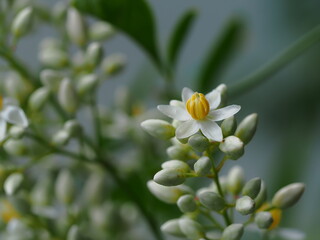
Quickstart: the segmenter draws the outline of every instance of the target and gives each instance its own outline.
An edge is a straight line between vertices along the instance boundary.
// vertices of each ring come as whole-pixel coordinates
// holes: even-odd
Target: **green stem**
[[[320,41],[320,26],[318,26],[303,36],[295,42],[273,59],[248,76],[240,80],[235,84],[230,86],[230,94],[232,97],[240,95],[246,92],[262,83],[268,79],[272,75],[282,68],[310,47],[314,45]]]
[[[217,172],[219,173],[222,168],[227,160],[228,160],[228,157],[225,155],[219,164],[216,169]]]
[[[221,230],[224,230],[224,227],[213,217],[207,212],[205,211],[201,211],[201,213],[213,223],[214,223],[215,226]]]

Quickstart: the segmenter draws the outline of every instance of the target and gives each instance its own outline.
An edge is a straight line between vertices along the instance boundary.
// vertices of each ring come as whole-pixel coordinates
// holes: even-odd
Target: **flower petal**
[[[218,121],[223,120],[227,118],[232,116],[238,112],[241,108],[239,105],[231,105],[226,107],[214,110],[211,110],[207,118],[211,119],[209,120]]]
[[[185,108],[185,104],[181,101],[177,100],[171,100],[169,103],[170,106],[174,106],[183,108],[184,109]]]
[[[207,96],[205,96],[209,103],[210,107],[210,109],[216,109],[219,105],[221,101],[221,95],[219,91],[217,90],[213,90],[209,93],[205,95]]]
[[[186,87],[184,89],[183,87],[182,94],[182,100],[185,104],[189,98],[194,94],[194,93],[195,92],[190,89]]]
[[[6,134],[6,125],[7,125],[5,120],[1,118],[0,119],[0,141],[1,141],[5,138]]]
[[[25,114],[21,108],[14,106],[7,106],[1,113],[2,118],[8,122],[12,124],[24,127],[27,127],[28,125],[28,121],[25,115]]]
[[[216,142],[221,142],[223,139],[222,131],[218,124],[213,121],[207,120],[205,121],[199,121],[200,125],[201,132],[202,132],[204,136],[206,136],[209,140],[218,141]]]
[[[180,124],[176,130],[176,137],[180,139],[186,138],[194,134],[199,131],[199,124],[194,120],[190,120],[185,122],[184,122]]]
[[[164,114],[170,117],[171,118],[181,121],[185,121],[190,119],[191,118],[187,111],[183,108],[175,106],[165,105],[158,105],[158,110],[162,112]]]

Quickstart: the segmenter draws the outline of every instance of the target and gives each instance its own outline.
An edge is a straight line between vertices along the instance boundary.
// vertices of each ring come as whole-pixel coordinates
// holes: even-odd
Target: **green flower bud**
[[[232,194],[236,195],[240,193],[244,184],[244,173],[243,169],[239,166],[233,166],[235,167],[231,168],[228,174],[227,179],[227,185],[228,189]]]
[[[49,69],[44,69],[46,70],[41,71],[40,75],[40,79],[42,83],[45,87],[49,89],[53,92],[57,92],[59,88],[60,83],[62,79],[62,78],[61,74],[57,71]]]
[[[122,54],[112,54],[103,60],[101,66],[103,72],[108,75],[113,75],[119,73],[123,68],[126,63],[126,57]]]
[[[151,135],[155,137],[160,139],[167,140],[175,136],[175,128],[168,122],[163,120],[155,119],[148,119],[150,120],[146,120],[141,123],[141,127]]]
[[[93,68],[100,64],[101,61],[103,57],[103,49],[101,44],[96,42],[91,42],[93,43],[90,43],[87,49],[86,54],[86,59],[87,65],[88,63],[90,67]]]
[[[197,208],[196,201],[195,203],[194,196],[190,194],[189,194],[181,196],[178,200],[177,203],[177,204],[182,213],[194,212]]]
[[[72,202],[75,192],[74,181],[70,171],[65,169],[60,171],[56,180],[55,187],[55,192],[57,199],[61,202],[65,204],[68,204]]]
[[[222,239],[220,240],[240,240],[242,236],[244,231],[244,227],[243,224],[232,224],[227,227],[226,227],[224,231],[223,230]]]
[[[21,37],[27,33],[30,29],[32,20],[33,11],[31,7],[26,7],[17,14],[12,22],[11,31],[14,37],[17,39]]]
[[[9,201],[13,206],[16,211],[23,216],[26,216],[30,214],[31,210],[31,208],[29,202],[25,199],[20,196],[10,196],[8,199]]]
[[[46,49],[40,50],[39,55],[38,57],[40,62],[45,66],[51,68],[58,69],[66,67],[68,65],[69,59],[67,53],[63,50],[55,48],[50,48]]]
[[[181,185],[172,187],[168,187],[160,185],[153,181],[148,181],[147,186],[150,192],[156,197],[160,200],[167,203],[176,203],[179,198],[183,195],[192,193],[192,190],[188,187],[184,185]]]
[[[29,100],[28,104],[30,109],[33,111],[40,111],[43,107],[47,101],[50,95],[50,90],[45,87],[41,87],[43,88],[38,88],[37,90],[33,92],[29,99]]]
[[[172,159],[177,159],[185,161],[185,160],[189,160],[190,158],[189,150],[188,149],[184,147],[179,145],[174,145],[176,146],[169,146],[171,147],[167,148],[167,152],[168,156]]]
[[[245,184],[242,191],[242,195],[248,196],[253,199],[257,197],[260,191],[261,187],[261,178],[253,178]]]
[[[85,200],[88,205],[97,204],[103,201],[104,197],[105,182],[105,178],[104,178],[103,174],[102,174],[95,172],[93,173],[92,173],[86,182],[84,188],[83,192],[83,196]]]
[[[4,150],[11,155],[16,156],[22,156],[28,153],[28,149],[25,143],[22,139],[10,139],[6,141],[3,146]]]
[[[53,180],[51,175],[46,175],[46,177],[42,178],[37,181],[35,186],[33,188],[31,194],[31,198],[34,205],[43,206],[49,205],[52,201],[53,197]]]
[[[283,209],[288,208],[292,206],[296,203],[297,203],[300,198],[304,192],[305,188],[305,184],[301,183],[292,183],[280,189],[274,196],[272,200],[272,206]]]
[[[226,105],[227,101],[227,86],[225,84],[221,84],[215,89],[218,90],[220,92],[221,96],[221,102],[219,106],[221,107]]]
[[[14,72],[10,72],[6,75],[4,83],[4,90],[7,96],[17,100],[20,102],[18,103],[24,103],[33,89],[32,85],[24,80],[20,75]]]
[[[164,169],[156,173],[153,179],[156,183],[166,186],[175,186],[184,183],[185,179],[184,174],[179,171],[175,169]]]
[[[61,130],[57,132],[53,135],[52,140],[52,144],[55,146],[62,146],[67,144],[70,139],[71,136],[70,136],[69,132],[68,132],[64,130]]]
[[[180,172],[189,172],[190,170],[190,168],[188,164],[182,161],[178,160],[170,160],[165,162],[160,166],[164,169],[172,169],[176,170]]]
[[[75,113],[77,109],[78,105],[78,98],[76,94],[75,90],[70,80],[71,79],[64,78],[61,82],[58,94],[58,100],[61,106],[66,112],[71,113]]]
[[[67,14],[66,26],[66,30],[70,40],[75,44],[79,46],[83,46],[86,44],[87,40],[87,27],[83,18],[79,11],[74,8],[69,8]]]
[[[188,143],[194,150],[198,152],[202,152],[206,151],[210,144],[208,139],[202,135],[200,134],[195,134],[189,138]]]
[[[260,229],[268,229],[271,225],[273,223],[273,219],[271,213],[269,212],[258,212],[255,216],[255,222]]]
[[[266,200],[267,198],[267,190],[264,182],[262,181],[261,180],[261,185],[259,193],[255,199],[254,198],[256,209],[260,208]]]
[[[67,240],[79,240],[81,239],[79,231],[79,227],[75,225],[73,225],[69,230],[67,236]]]
[[[162,224],[161,229],[161,231],[167,234],[178,237],[185,237],[185,236],[182,232],[179,225],[179,219],[172,219]]]
[[[236,130],[235,135],[236,136],[241,139],[244,144],[248,144],[254,135],[257,127],[258,119],[258,115],[255,113],[248,116],[240,122],[240,123]]]
[[[247,215],[253,213],[255,209],[255,203],[251,198],[247,196],[240,197],[242,198],[237,199],[235,208],[239,213],[243,215]]]
[[[66,3],[64,2],[58,2],[54,5],[53,9],[52,16],[55,21],[59,22],[64,21],[67,15],[67,10],[68,8]]]
[[[191,240],[198,239],[204,237],[204,232],[201,225],[197,222],[188,218],[182,218],[180,219],[179,220],[179,225],[182,232],[185,236],[186,237]]]
[[[221,124],[222,134],[223,132],[223,137],[227,137],[234,134],[235,131],[237,127],[237,123],[235,117],[233,116],[230,117],[224,120]]]
[[[238,138],[234,136],[229,136],[224,139],[222,143],[220,143],[219,147],[221,151],[225,153],[229,159],[236,160],[241,157],[244,153],[244,145],[242,141]]]
[[[194,170],[198,176],[204,176],[210,173],[212,165],[212,164],[209,158],[205,156],[204,156],[200,158],[199,158],[194,165]]]
[[[82,127],[80,123],[77,120],[74,119],[66,121],[64,125],[64,129],[68,134],[70,136],[76,136],[80,135],[82,131]]]
[[[90,39],[94,41],[103,41],[110,38],[111,37],[115,34],[115,31],[113,27],[109,24],[105,22],[95,22],[90,26],[89,33]]]
[[[78,95],[82,95],[82,96],[93,91],[97,86],[99,84],[99,80],[97,76],[95,74],[91,74],[89,75],[85,75],[81,77],[80,78],[77,83],[77,92],[80,94]]]
[[[24,127],[20,126],[19,126],[14,125],[10,127],[9,133],[10,137],[12,137],[14,139],[21,139],[24,135],[26,129]]]
[[[14,173],[10,175],[6,178],[6,179],[4,183],[4,189],[6,194],[8,195],[12,195],[16,193],[22,184],[24,178],[22,174],[20,173]]]
[[[220,197],[217,193],[209,191],[206,191],[199,194],[199,199],[202,205],[206,207],[211,210],[218,211],[220,211],[224,209],[226,205],[224,199]]]

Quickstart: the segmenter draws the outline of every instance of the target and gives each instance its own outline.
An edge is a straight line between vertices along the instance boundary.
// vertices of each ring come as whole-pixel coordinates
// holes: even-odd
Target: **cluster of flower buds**
[[[273,197],[271,202],[267,202],[267,194],[265,182],[257,177],[246,182],[243,169],[239,166],[232,167],[226,176],[218,176],[227,160],[236,160],[243,156],[245,147],[255,134],[258,118],[257,114],[248,115],[238,125],[234,115],[240,108],[236,105],[226,106],[226,85],[221,85],[207,95],[196,93],[189,89],[185,88],[182,93],[182,101],[172,100],[168,106],[164,105],[157,106],[159,110],[175,120],[171,122],[157,119],[146,120],[140,124],[149,134],[159,139],[171,141],[171,146],[167,148],[167,154],[170,159],[162,164],[162,168],[147,185],[152,194],[162,201],[172,204],[176,204],[183,214],[180,218],[167,221],[162,225],[161,230],[167,234],[192,240],[214,240],[218,239],[227,240],[239,240],[243,236],[246,226],[250,225],[263,231],[274,229],[279,224],[282,209],[290,207],[296,203],[304,192],[304,184],[300,183],[291,184],[279,190]],[[196,190],[191,189],[187,184],[191,182],[193,186],[199,186],[194,179],[205,178],[212,180],[210,186],[201,186]],[[214,122],[223,120],[220,126]]]

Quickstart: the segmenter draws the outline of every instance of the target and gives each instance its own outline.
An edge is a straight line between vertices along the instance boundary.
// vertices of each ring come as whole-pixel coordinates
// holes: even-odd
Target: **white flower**
[[[18,126],[24,127],[24,128],[28,126],[28,121],[22,109],[16,106],[15,105],[11,100],[7,99],[5,99],[0,96],[0,141],[1,141],[5,138],[6,134],[7,124],[8,123]]]
[[[209,140],[221,142],[223,139],[222,131],[218,124],[214,121],[221,121],[237,113],[241,107],[237,105],[232,105],[218,109],[217,109],[221,101],[221,95],[218,90],[214,90],[205,95],[195,92],[188,88],[184,88],[182,91],[182,101],[172,100],[170,101],[170,105],[159,105],[157,109],[171,118],[175,119],[182,122],[176,129],[176,137],[181,139],[189,137],[200,130]]]

